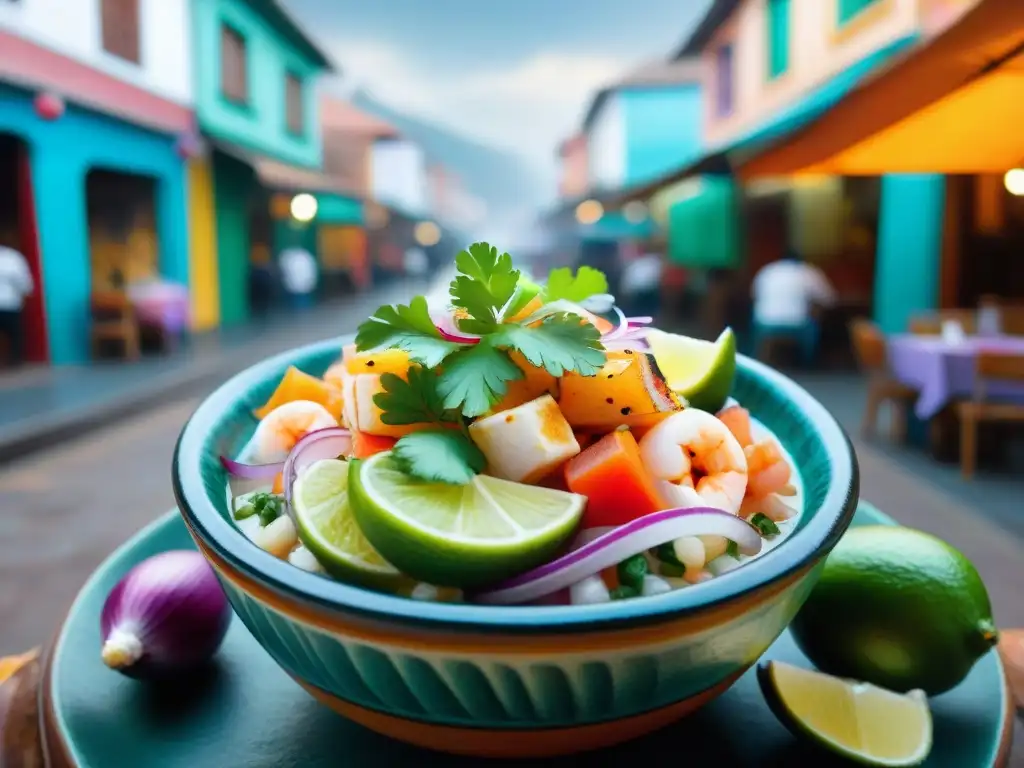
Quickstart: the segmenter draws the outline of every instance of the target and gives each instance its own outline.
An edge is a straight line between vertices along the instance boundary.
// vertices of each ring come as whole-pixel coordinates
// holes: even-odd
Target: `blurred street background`
[[[135,531],[172,506],[169,462],[175,438],[200,399],[240,369],[289,347],[352,332],[378,305],[445,288],[454,253],[481,238],[509,252],[539,280],[553,268],[588,264],[604,270],[626,314],[651,314],[665,328],[711,339],[730,325],[744,352],[785,370],[823,402],[852,436],[860,459],[862,496],[903,523],[935,533],[963,551],[984,574],[1001,627],[1024,627],[1024,259],[1024,4],[1010,0],[534,0],[490,4],[486,15],[471,0],[362,2],[340,0],[16,0],[0,3],[0,657],[46,641],[91,569]]]

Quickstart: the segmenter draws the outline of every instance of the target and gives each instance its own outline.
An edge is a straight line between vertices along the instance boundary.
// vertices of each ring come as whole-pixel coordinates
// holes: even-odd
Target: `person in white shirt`
[[[12,248],[0,245],[0,334],[7,337],[11,365],[19,365],[23,360],[24,341],[22,323],[23,306],[25,297],[32,294],[34,287],[32,276],[26,259],[20,252]]]
[[[656,253],[647,252],[631,260],[624,268],[620,282],[620,290],[628,314],[643,315],[657,315],[661,289],[660,285],[663,268],[662,258]]]
[[[279,259],[283,285],[290,298],[293,305],[300,308],[308,307],[312,302],[312,296],[318,282],[318,270],[316,261],[310,253],[301,247],[289,248],[282,252]]]
[[[820,269],[801,260],[795,252],[789,252],[787,256],[762,268],[754,278],[752,289],[754,303],[753,312],[753,338],[755,352],[759,350],[765,340],[771,337],[789,337],[798,340],[805,364],[813,364],[816,355],[819,337],[819,325],[814,315],[816,308],[831,306],[835,300],[835,291]]]

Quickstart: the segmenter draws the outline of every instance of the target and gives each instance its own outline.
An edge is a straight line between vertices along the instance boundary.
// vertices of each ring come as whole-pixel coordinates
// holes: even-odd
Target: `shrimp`
[[[747,461],[740,444],[724,423],[710,413],[689,407],[669,417],[651,429],[639,442],[641,460],[653,477],[666,501],[681,507],[709,506],[736,514],[746,493],[748,475]]]
[[[746,457],[748,469],[748,495],[759,498],[789,489],[792,469],[786,458],[774,440],[766,439],[745,448],[744,452]]]
[[[312,401],[299,400],[286,403],[274,409],[261,420],[255,432],[253,439],[254,460],[261,463],[271,463],[285,460],[293,447],[303,436],[309,432],[338,425],[338,420],[323,406]]]
[[[747,463],[748,479],[746,494],[739,511],[740,516],[748,519],[760,511],[776,522],[780,522],[793,516],[796,512],[781,498],[796,495],[796,488],[791,482],[793,468],[774,440],[768,439],[753,441],[749,412],[737,405],[724,408],[718,415],[743,447]]]

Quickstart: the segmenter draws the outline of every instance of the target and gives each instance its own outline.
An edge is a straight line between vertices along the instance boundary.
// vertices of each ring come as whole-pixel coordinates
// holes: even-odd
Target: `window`
[[[304,113],[303,84],[299,77],[291,73],[286,73],[285,82],[285,95],[286,123],[288,132],[296,136],[302,136],[304,132]]]
[[[221,29],[221,90],[225,98],[234,103],[244,105],[248,103],[247,55],[245,38],[236,30],[227,25],[223,25]]]
[[[140,57],[139,0],[100,0],[102,46],[106,52],[130,62],[139,63]]]
[[[775,79],[787,71],[789,64],[790,0],[767,0],[768,60],[767,65],[768,79]]]
[[[718,48],[716,55],[716,106],[717,114],[722,117],[729,115],[733,110],[734,70],[734,53],[732,44],[725,44]]]
[[[839,26],[846,24],[863,11],[874,4],[879,0],[838,0],[838,22]]]

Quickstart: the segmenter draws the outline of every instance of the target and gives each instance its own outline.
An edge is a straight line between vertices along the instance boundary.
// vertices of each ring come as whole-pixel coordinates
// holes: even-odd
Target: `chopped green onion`
[[[648,572],[648,564],[646,559],[643,554],[637,554],[621,562],[617,567],[617,575],[620,584],[634,589],[639,591],[642,587],[644,577]]]
[[[283,500],[281,497],[267,493],[256,493],[251,497],[250,502],[259,516],[261,526],[267,526],[279,517],[283,510]]]
[[[781,532],[776,523],[769,518],[763,513],[758,512],[749,520],[753,526],[758,529],[763,537],[769,537],[777,535]]]
[[[611,600],[619,600],[635,598],[639,596],[639,590],[629,586],[621,585],[610,592]]]
[[[235,509],[233,516],[235,520],[241,520],[246,519],[258,513],[256,509],[251,503],[247,503]]]
[[[739,548],[737,543],[730,540],[728,543],[726,550],[726,554],[730,557],[737,559],[739,558]]]

